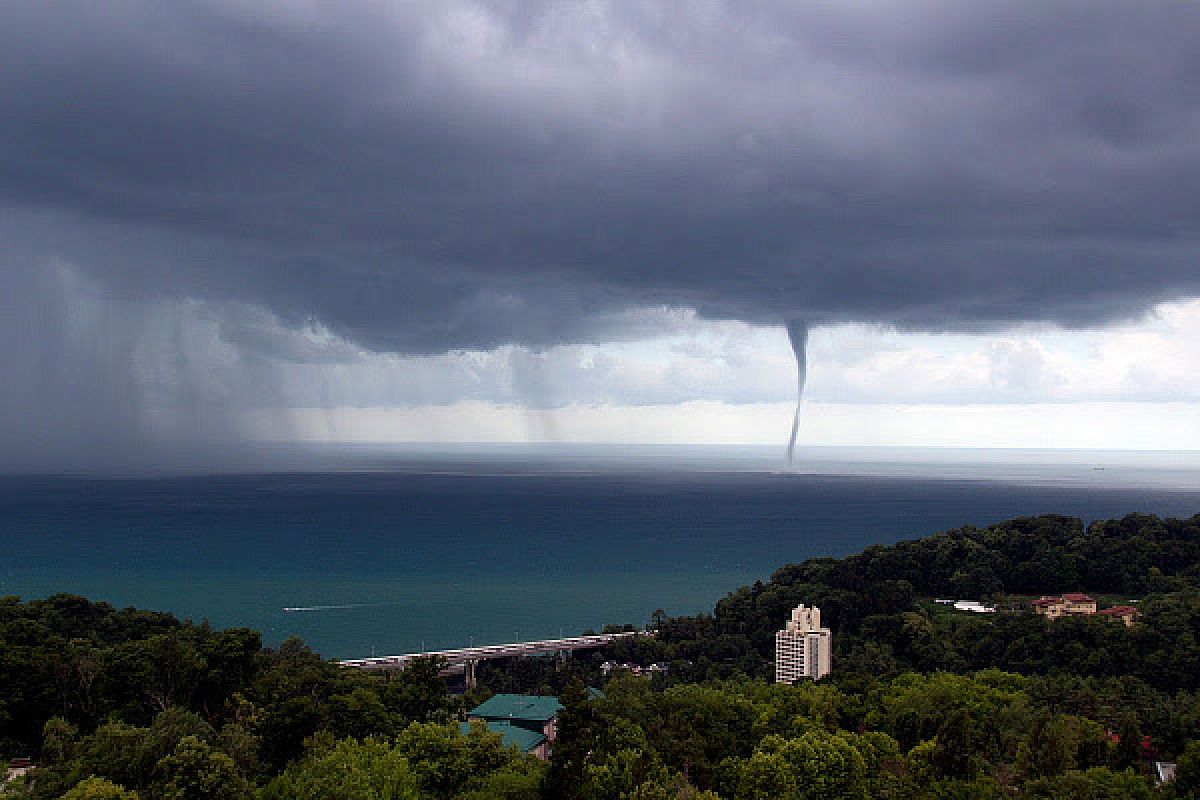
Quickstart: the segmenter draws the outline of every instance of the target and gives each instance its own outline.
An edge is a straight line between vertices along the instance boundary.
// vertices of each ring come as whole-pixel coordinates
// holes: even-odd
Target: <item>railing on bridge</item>
[[[447,662],[448,672],[457,672],[465,669],[468,685],[474,685],[474,668],[478,661],[518,656],[560,653],[601,647],[617,640],[642,635],[653,635],[643,632],[634,631],[521,642],[507,643],[388,656],[343,660],[339,662],[341,666],[369,670],[401,670],[416,658],[440,657]]]

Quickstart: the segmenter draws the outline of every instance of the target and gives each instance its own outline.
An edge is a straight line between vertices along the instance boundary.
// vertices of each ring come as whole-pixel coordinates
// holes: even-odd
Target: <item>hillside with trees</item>
[[[1090,525],[1059,515],[1018,519],[985,528],[963,528],[838,559],[822,558],[782,567],[769,580],[731,592],[709,614],[674,618],[655,614],[657,633],[562,663],[539,658],[487,663],[480,671],[481,689],[466,695],[450,694],[435,662],[421,662],[390,676],[340,668],[294,640],[267,649],[253,630],[226,630],[64,595],[34,601],[0,599],[0,755],[34,757],[39,769],[4,789],[5,798],[347,798],[875,798],[961,800],[992,798],[1187,798],[1200,791],[1200,517],[1182,520],[1133,515]],[[550,763],[504,748],[499,736],[477,727],[464,735],[457,726],[463,712],[495,690],[556,693],[565,705]],[[774,632],[798,603],[820,606],[835,640],[835,672],[820,683],[770,684]],[[1029,596],[1075,590],[1137,603],[1139,620],[1131,627],[1094,617],[1047,619],[1028,610]],[[932,601],[946,596],[995,601],[1000,613],[959,614]],[[604,660],[638,664],[666,663],[669,669],[650,678],[599,670]],[[1150,779],[1153,761],[1177,761],[1177,780],[1161,788]]]

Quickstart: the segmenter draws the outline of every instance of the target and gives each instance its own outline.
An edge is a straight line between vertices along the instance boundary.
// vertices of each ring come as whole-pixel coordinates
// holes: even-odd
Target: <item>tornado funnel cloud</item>
[[[799,428],[801,408],[806,378],[806,349],[809,330],[807,323],[798,321],[788,322],[787,329],[788,336],[797,366],[797,394],[796,405],[791,433],[788,442],[787,455],[788,465],[792,464],[794,460],[794,451]]]

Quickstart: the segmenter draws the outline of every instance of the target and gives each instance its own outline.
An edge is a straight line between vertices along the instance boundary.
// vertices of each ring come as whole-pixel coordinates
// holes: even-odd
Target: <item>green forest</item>
[[[1194,798],[1200,791],[1200,517],[1183,520],[1133,515],[1088,525],[1063,515],[1020,518],[984,528],[966,527],[841,558],[820,558],[781,567],[768,580],[732,591],[709,613],[685,618],[653,613],[650,634],[567,659],[537,657],[481,663],[478,690],[451,692],[435,661],[417,661],[402,672],[385,674],[342,668],[293,639],[267,648],[254,630],[214,628],[150,611],[120,609],[67,594],[39,600],[0,599],[0,756],[33,758],[38,768],[4,788],[3,798],[190,798],[381,800],[396,798],[762,798],[961,800],[1016,798]],[[510,749],[480,725],[460,733],[464,712],[495,692],[555,694],[564,705],[549,763]],[[819,605],[834,637],[834,672],[818,683],[772,684],[774,633],[797,604]],[[1097,617],[1051,619],[1032,613],[1031,597],[1085,591],[1107,603],[1134,603],[1140,615],[1132,627]],[[959,613],[935,599],[966,598],[995,603],[995,614]],[[606,662],[668,665],[650,678],[600,667]],[[1175,762],[1176,780],[1159,786],[1154,763]]]

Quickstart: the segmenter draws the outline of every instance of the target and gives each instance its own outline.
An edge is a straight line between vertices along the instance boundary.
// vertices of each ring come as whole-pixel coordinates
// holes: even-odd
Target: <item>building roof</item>
[[[501,734],[504,747],[515,747],[527,754],[547,740],[545,735],[512,724],[506,721],[485,721],[488,731]],[[470,722],[465,721],[460,723],[460,732],[465,735],[470,732]]]
[[[1063,593],[1062,598],[1067,601],[1077,603],[1091,603],[1095,602],[1094,598],[1084,593]]]
[[[1126,605],[1116,606],[1096,611],[1097,615],[1106,615],[1117,616],[1136,615],[1138,612],[1136,608]]]
[[[479,717],[489,720],[517,720],[539,722],[544,722],[554,718],[563,707],[556,697],[509,694],[497,694],[468,712],[468,716]]]
[[[1056,596],[1044,596],[1036,600],[1032,601],[1032,605],[1041,607],[1044,606],[1058,605],[1064,602],[1064,598]]]
[[[958,600],[953,605],[955,610],[977,613],[993,613],[996,611],[995,607],[985,605],[979,601],[965,600]]]

